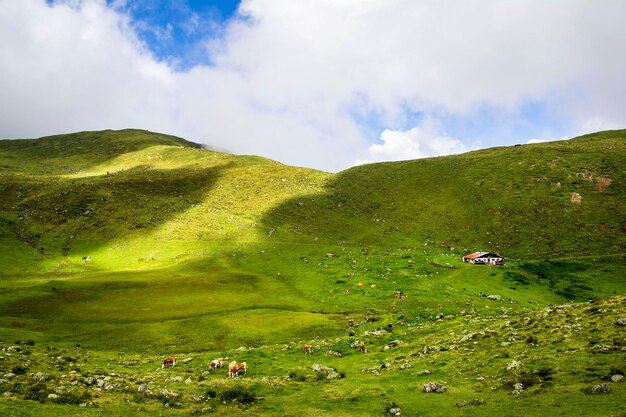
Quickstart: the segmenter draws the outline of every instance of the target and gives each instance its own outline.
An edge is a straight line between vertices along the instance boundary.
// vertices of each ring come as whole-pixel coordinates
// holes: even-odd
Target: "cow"
[[[441,304],[437,304],[437,308],[440,309],[444,308],[443,307],[443,305]]]
[[[304,353],[307,354],[311,354],[312,352],[312,347],[313,349],[312,345],[305,345],[304,348]]]
[[[367,349],[365,343],[363,341],[359,341],[359,348],[362,353],[367,353]]]
[[[209,367],[210,365],[210,369],[216,369],[217,367],[222,368],[223,366],[223,358],[218,358],[211,361]]]
[[[175,357],[168,357],[163,360],[162,367],[163,368],[167,367],[172,366],[172,367],[176,365],[177,358]]]
[[[245,374],[246,372],[247,374],[247,362],[238,363],[234,361],[229,364],[228,371],[228,377],[233,378],[237,377],[238,376],[240,371],[243,370]]]

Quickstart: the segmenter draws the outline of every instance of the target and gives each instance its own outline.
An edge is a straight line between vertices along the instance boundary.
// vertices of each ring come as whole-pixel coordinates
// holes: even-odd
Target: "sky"
[[[138,128],[180,136],[215,150],[268,157],[286,164],[336,172],[358,164],[449,155],[481,148],[557,140],[602,130],[626,128],[626,31],[623,24],[626,0],[221,0],[0,0],[0,139],[29,138],[87,130]]]

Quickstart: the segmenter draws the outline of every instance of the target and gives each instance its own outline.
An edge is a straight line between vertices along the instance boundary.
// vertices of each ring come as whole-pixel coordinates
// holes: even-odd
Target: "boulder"
[[[617,319],[617,324],[622,326],[626,326],[626,316],[625,318],[621,318]]]
[[[622,375],[616,374],[611,376],[611,381],[615,383],[618,383],[623,382],[624,378],[624,376]]]
[[[424,392],[429,393],[445,393],[447,389],[445,386],[432,382],[428,382],[430,383],[424,384],[423,388]]]
[[[387,415],[394,416],[399,416],[401,415],[401,411],[400,407],[396,407],[398,406],[391,408],[387,411]]]
[[[609,385],[605,383],[606,384],[601,384],[593,386],[590,390],[591,394],[599,394],[610,393],[612,389]]]
[[[512,360],[507,366],[507,371],[514,370],[515,370],[521,367],[522,365],[521,363],[516,361],[517,360]]]
[[[318,364],[314,364],[311,369],[316,372],[322,372],[326,373],[327,380],[328,379],[337,379],[341,378],[341,376],[335,369]]]

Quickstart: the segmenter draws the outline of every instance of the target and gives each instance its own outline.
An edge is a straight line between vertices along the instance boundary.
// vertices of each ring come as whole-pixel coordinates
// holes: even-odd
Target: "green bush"
[[[237,401],[241,403],[250,403],[255,402],[256,398],[252,391],[248,388],[241,386],[234,386],[236,387],[227,388],[220,392],[219,397],[220,401],[229,402]]]

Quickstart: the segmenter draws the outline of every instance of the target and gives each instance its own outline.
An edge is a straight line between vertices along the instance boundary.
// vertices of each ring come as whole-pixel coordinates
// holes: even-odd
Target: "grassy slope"
[[[97,366],[116,351],[146,355],[144,371],[154,366],[157,353],[242,356],[230,349],[242,345],[259,348],[243,355],[257,367],[259,378],[299,371],[313,380],[295,352],[282,354],[281,343],[307,339],[341,349],[364,329],[408,321],[420,324],[420,332],[402,331],[406,349],[423,349],[424,337],[455,339],[448,334],[469,329],[468,322],[458,319],[448,326],[430,325],[440,303],[446,316],[470,310],[477,329],[493,324],[504,307],[514,316],[537,313],[544,306],[626,293],[623,280],[625,131],[606,132],[569,141],[480,151],[458,156],[358,167],[336,175],[285,166],[262,158],[236,156],[202,150],[180,139],[139,130],[83,133],[24,142],[0,140],[0,262],[3,266],[0,293],[0,338],[9,341],[31,339],[38,345],[68,347],[78,343],[94,355]],[[289,415],[285,401],[306,404],[306,416],[343,410],[344,415],[368,415],[370,410],[395,400],[416,413],[433,400],[449,408],[452,398],[418,397],[405,387],[425,379],[414,373],[392,373],[381,380],[358,369],[381,362],[384,340],[365,339],[380,353],[366,360],[354,354],[340,360],[324,355],[318,360],[348,370],[350,377],[329,385],[287,384],[287,389],[253,378],[250,388],[271,398],[256,410]],[[493,250],[519,259],[502,268],[467,267],[458,260],[465,249]],[[541,401],[566,402],[563,415],[575,410],[576,370],[564,377],[564,386]],[[453,362],[464,358],[456,355],[440,367],[439,379],[453,378],[455,387],[468,395],[484,391],[453,376]],[[527,409],[530,401],[512,401],[501,380],[489,402]],[[344,324],[347,316],[360,320],[365,314],[378,319],[350,338]],[[540,353],[552,367],[561,367],[555,341]],[[590,402],[589,410],[616,411],[612,396]],[[612,356],[599,356],[605,374],[624,357],[617,349]],[[109,413],[128,413],[116,394],[107,400]],[[517,301],[507,306],[480,298],[483,292]],[[494,374],[489,358],[477,350],[472,355]],[[491,407],[476,408],[475,415],[493,415]],[[571,203],[572,192],[581,194],[582,204]],[[402,290],[409,296],[401,301],[391,295]],[[187,373],[196,380],[201,367]],[[49,413],[62,413],[62,406],[54,406]],[[194,391],[207,388],[202,383],[193,385]],[[532,260],[547,254],[549,261]],[[375,398],[360,404],[363,395]],[[620,300],[611,308],[620,311]],[[590,355],[588,345],[580,354]]]

